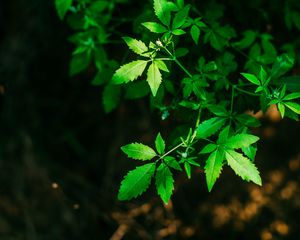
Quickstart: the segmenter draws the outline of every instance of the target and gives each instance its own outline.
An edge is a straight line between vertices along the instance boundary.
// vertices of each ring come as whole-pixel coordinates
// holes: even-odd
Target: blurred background
[[[244,182],[229,169],[225,168],[212,193],[208,194],[203,173],[197,171],[189,182],[184,174],[176,176],[176,187],[174,196],[169,206],[164,206],[156,195],[153,187],[139,199],[128,202],[120,202],[116,200],[119,184],[125,173],[135,165],[120,152],[119,147],[133,140],[150,144],[158,130],[168,135],[169,121],[160,122],[159,118],[150,113],[146,100],[125,102],[113,113],[105,114],[101,105],[101,91],[96,87],[91,86],[89,78],[85,75],[70,78],[68,72],[72,46],[67,39],[71,31],[57,16],[53,2],[49,0],[14,0],[0,1],[0,240],[32,240],[161,239],[216,239],[221,240],[246,239],[299,239],[300,235],[299,223],[300,219],[300,124],[287,119],[282,121],[274,108],[263,119],[264,125],[256,132],[261,138],[256,162],[263,178],[263,188]]]

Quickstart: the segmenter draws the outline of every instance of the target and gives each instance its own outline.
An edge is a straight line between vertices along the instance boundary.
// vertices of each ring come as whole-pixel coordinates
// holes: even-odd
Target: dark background
[[[262,188],[243,182],[226,168],[211,194],[207,193],[203,173],[197,171],[189,182],[183,174],[176,176],[176,189],[172,202],[166,208],[156,196],[153,186],[142,198],[129,202],[118,202],[116,198],[120,181],[125,173],[136,165],[121,154],[119,147],[131,141],[137,140],[141,142],[150,143],[158,130],[167,132],[167,123],[161,124],[147,111],[147,101],[125,102],[113,113],[105,115],[101,106],[101,92],[99,88],[90,86],[90,78],[83,76],[69,78],[68,71],[72,45],[66,40],[71,31],[57,16],[54,7],[53,1],[21,0],[0,2],[0,240],[65,240],[122,239],[170,239],[264,239],[299,239],[300,203],[299,175],[300,163],[300,127],[298,123],[287,120],[279,121],[273,110],[257,133],[262,138],[256,162],[261,172],[264,184]]]

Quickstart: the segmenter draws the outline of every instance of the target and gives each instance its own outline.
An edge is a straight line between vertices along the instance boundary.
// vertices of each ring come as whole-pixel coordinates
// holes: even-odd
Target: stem
[[[176,56],[171,53],[165,46],[164,49],[172,58],[172,60],[174,60],[177,65],[191,78],[194,76],[177,60]]]
[[[260,94],[257,94],[247,91],[236,86],[235,85],[235,89],[246,94],[253,96],[260,96]]]
[[[180,144],[176,146],[170,150],[166,153],[164,154],[158,159],[155,161],[158,161],[162,159],[166,156],[168,155],[179,148],[180,147],[184,145],[184,143],[180,143]]]

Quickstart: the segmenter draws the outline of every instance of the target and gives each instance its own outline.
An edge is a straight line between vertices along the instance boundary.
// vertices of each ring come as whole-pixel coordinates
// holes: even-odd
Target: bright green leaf
[[[147,81],[150,87],[151,91],[154,97],[156,94],[162,81],[162,77],[158,67],[155,61],[150,65],[150,66],[147,73]]]
[[[214,151],[208,158],[204,167],[205,171],[207,185],[209,192],[211,191],[217,179],[220,175],[222,170],[224,155],[224,150],[223,150],[217,149],[219,150]]]
[[[229,147],[234,149],[238,149],[243,147],[247,147],[252,144],[258,141],[259,139],[259,137],[253,135],[242,133],[243,134],[238,134],[227,139],[226,144],[225,142],[226,147]]]
[[[137,160],[141,160],[145,161],[146,160],[150,160],[156,156],[157,156],[156,152],[150,147],[146,145],[139,143],[132,143],[121,147],[121,150],[130,158]]]
[[[156,149],[159,154],[164,154],[165,148],[165,143],[160,133],[159,132],[156,138],[155,143]]]
[[[178,12],[176,14],[172,24],[172,29],[176,29],[180,28],[184,24],[189,12],[190,6],[186,6],[183,8]]]
[[[249,81],[254,84],[259,86],[260,85],[262,84],[260,82],[255,75],[247,73],[241,73],[242,77],[243,76]]]
[[[196,137],[204,139],[209,137],[216,133],[222,127],[226,121],[226,119],[220,118],[212,118],[203,122],[198,126],[197,131]]]
[[[157,191],[161,198],[165,204],[168,204],[169,201],[171,196],[174,189],[174,180],[171,172],[168,166],[163,163],[157,168],[156,174],[156,178],[155,176],[156,181],[156,185]]]
[[[291,100],[300,98],[300,92],[295,92],[297,93],[292,93],[287,95],[282,99],[286,101],[288,100]]]
[[[167,165],[172,168],[176,170],[182,171],[182,169],[179,163],[178,162],[175,158],[170,156],[166,156],[165,158],[164,156],[164,160]]]
[[[121,182],[121,186],[119,190],[118,197],[119,200],[129,200],[133,198],[135,198],[140,195],[145,191],[147,190],[151,183],[151,179],[154,174],[155,170],[155,163],[150,163],[142,166],[140,166],[133,170],[128,172],[128,174],[123,178],[125,179]]]
[[[169,26],[170,26],[171,15],[169,10],[168,7],[168,2],[165,0],[154,0],[154,9],[155,13],[158,18],[164,25]]]
[[[207,145],[201,150],[200,154],[205,154],[213,152],[215,149],[216,151],[217,145],[216,144],[212,144],[212,143]]]
[[[145,69],[148,62],[148,61],[141,60],[137,60],[124,65],[119,68],[115,73],[112,78],[112,83],[115,84],[128,83],[126,82],[132,81],[136,79],[140,76],[141,76]]]
[[[145,22],[143,23],[142,24],[142,25],[152,32],[155,33],[164,33],[168,31],[168,29],[162,25],[158,23],[154,22]]]
[[[227,161],[229,165],[235,172],[238,175],[244,180],[249,181],[251,181],[261,186],[262,182],[258,171],[255,165],[248,159],[241,154],[236,152],[232,150],[226,150],[225,152],[225,156]]]
[[[300,105],[298,103],[292,102],[284,102],[285,106],[292,110],[294,112],[298,114],[300,114]]]
[[[148,47],[145,44],[145,43],[139,40],[134,39],[129,37],[123,37],[123,39],[131,50],[137,54],[143,56],[147,56],[146,52],[148,51]]]

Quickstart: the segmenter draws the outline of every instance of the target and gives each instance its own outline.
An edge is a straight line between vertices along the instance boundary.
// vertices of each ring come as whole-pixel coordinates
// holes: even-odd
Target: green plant
[[[115,44],[116,40],[109,38],[118,32],[118,24],[127,24],[126,18],[115,18],[114,9],[120,4],[125,4],[131,1],[93,1],[83,0],[75,2],[56,0],[56,4],[60,18],[70,9],[71,25],[80,32],[71,37],[71,41],[77,45],[71,63],[71,75],[77,74],[87,68],[93,59],[98,72],[92,83],[97,85],[106,84],[103,93],[103,101],[104,109],[109,112],[117,107],[122,95],[129,100],[149,96],[151,107],[157,110],[163,120],[167,118],[176,119],[181,125],[171,134],[175,137],[165,142],[159,132],[154,143],[155,149],[141,143],[132,143],[122,147],[122,150],[128,157],[145,163],[129,172],[122,181],[118,196],[119,200],[128,200],[138,196],[148,189],[154,177],[157,192],[167,205],[174,189],[174,172],[183,170],[190,179],[194,168],[204,169],[208,190],[211,191],[222,170],[223,166],[227,165],[245,181],[251,181],[258,185],[262,184],[261,177],[254,163],[259,137],[252,135],[252,129],[260,126],[260,121],[245,112],[250,109],[266,111],[271,105],[276,104],[281,116],[297,120],[300,113],[300,105],[296,102],[300,97],[299,78],[285,76],[295,65],[297,44],[285,44],[281,47],[275,48],[272,35],[259,29],[245,29],[237,31],[233,26],[223,23],[224,6],[214,3],[203,12],[199,10],[197,2],[187,4],[182,0],[171,1],[163,0],[153,0],[154,15],[147,4],[145,10],[135,22],[142,40],[135,39],[121,32],[120,36],[128,47],[139,58],[126,61],[128,52],[120,63],[114,60],[109,60],[105,51],[105,45]],[[285,5],[285,22],[289,28],[299,28],[300,20],[298,11],[289,12],[292,1]],[[279,55],[277,48],[283,53]]]

